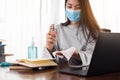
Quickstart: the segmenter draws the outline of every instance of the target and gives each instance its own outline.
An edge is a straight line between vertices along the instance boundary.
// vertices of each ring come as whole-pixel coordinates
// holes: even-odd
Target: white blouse
[[[57,25],[56,27],[58,32],[57,37],[57,43],[56,43],[54,51],[63,51],[68,49],[72,47],[76,47],[75,48],[79,53],[80,57],[82,61],[82,64],[85,65],[89,65],[90,63],[93,52],[96,42],[97,41],[93,40],[90,36],[90,39],[87,41],[83,33],[81,26],[80,27],[68,25],[68,26]],[[52,57],[49,52],[46,48],[46,46],[43,51],[42,57],[51,58],[52,58]],[[72,56],[73,53],[70,53],[68,54]],[[67,57],[67,55],[63,55],[66,57]]]

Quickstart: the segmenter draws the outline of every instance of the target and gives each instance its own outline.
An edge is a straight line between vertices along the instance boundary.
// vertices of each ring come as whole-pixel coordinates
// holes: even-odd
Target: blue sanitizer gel
[[[37,59],[38,57],[38,52],[37,54],[38,50],[37,52],[37,46],[34,45],[34,42],[32,38],[32,45],[28,47],[28,59]]]

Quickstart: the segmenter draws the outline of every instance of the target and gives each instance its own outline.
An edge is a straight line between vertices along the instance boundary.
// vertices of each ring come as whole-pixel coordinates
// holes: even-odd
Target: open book
[[[28,59],[21,59],[14,62],[11,62],[9,63],[21,65],[26,67],[31,68],[44,67],[57,66],[57,62],[56,64],[53,60],[55,59],[48,59],[44,58],[46,59],[42,58],[44,59],[30,59],[32,60]]]

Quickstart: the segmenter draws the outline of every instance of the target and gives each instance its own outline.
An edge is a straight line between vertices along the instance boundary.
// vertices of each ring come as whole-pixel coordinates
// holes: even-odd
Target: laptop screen
[[[88,75],[94,75],[106,73],[112,72],[116,72],[120,71],[120,61],[119,63],[120,59],[120,33],[100,33],[95,47],[91,61],[90,65],[89,66]]]

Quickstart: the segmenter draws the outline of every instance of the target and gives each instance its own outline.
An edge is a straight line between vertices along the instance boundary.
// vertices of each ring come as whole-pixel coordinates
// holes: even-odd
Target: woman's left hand
[[[80,59],[80,56],[78,51],[76,49],[75,51],[72,56],[73,56],[78,59]]]

